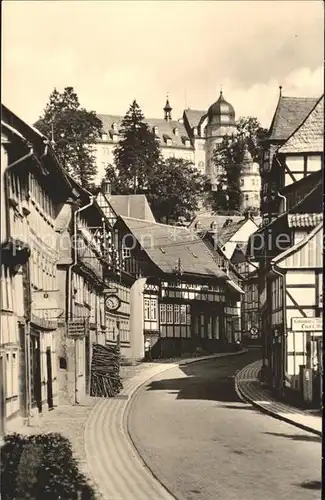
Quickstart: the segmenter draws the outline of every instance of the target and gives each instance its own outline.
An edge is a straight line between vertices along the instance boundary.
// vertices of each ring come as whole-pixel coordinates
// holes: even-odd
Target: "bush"
[[[27,436],[13,434],[5,437],[5,443],[1,450],[1,500],[31,499],[36,500],[95,500],[95,494],[84,475],[79,471],[77,462],[72,453],[70,441],[57,433]]]

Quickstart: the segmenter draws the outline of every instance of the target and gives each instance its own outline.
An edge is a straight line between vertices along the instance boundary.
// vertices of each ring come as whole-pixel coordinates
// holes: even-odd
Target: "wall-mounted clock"
[[[105,303],[106,309],[110,311],[114,311],[118,310],[121,304],[121,301],[117,295],[110,295],[106,298]]]

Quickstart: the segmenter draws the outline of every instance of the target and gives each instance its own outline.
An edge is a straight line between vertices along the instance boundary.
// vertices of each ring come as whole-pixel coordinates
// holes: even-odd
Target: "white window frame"
[[[173,324],[173,304],[166,304],[166,323],[170,325]]]
[[[160,323],[162,324],[166,324],[167,322],[166,308],[166,304],[160,304]]]

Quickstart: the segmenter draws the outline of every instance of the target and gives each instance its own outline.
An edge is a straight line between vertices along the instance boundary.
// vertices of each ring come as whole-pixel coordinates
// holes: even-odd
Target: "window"
[[[240,186],[244,186],[244,179],[240,179]]]
[[[167,304],[167,324],[173,324],[173,304]]]
[[[180,308],[179,304],[174,304],[174,322],[175,324],[179,324],[180,322]]]
[[[150,318],[152,321],[156,321],[157,319],[157,309],[158,301],[156,298],[152,298],[150,302]]]
[[[187,320],[186,322],[186,318],[187,306],[183,304],[181,306],[181,315],[180,320],[181,318],[181,324],[186,324]]]
[[[160,323],[162,324],[166,324],[166,304],[160,304]]]
[[[249,195],[247,194],[245,194],[245,201],[248,201],[249,199]]]
[[[144,319],[147,321],[157,321],[157,314],[158,300],[157,296],[152,298],[144,298]]]

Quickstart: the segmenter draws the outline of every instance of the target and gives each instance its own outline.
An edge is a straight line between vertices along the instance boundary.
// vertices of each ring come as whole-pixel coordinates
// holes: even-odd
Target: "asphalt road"
[[[254,352],[242,355],[193,364],[185,367],[171,369],[155,378],[137,393],[131,404],[128,423],[131,437],[140,454],[152,471],[166,486],[178,500],[285,500],[321,500],[321,438],[260,413],[251,406],[240,401],[234,389],[234,378],[235,372],[259,357]]]

